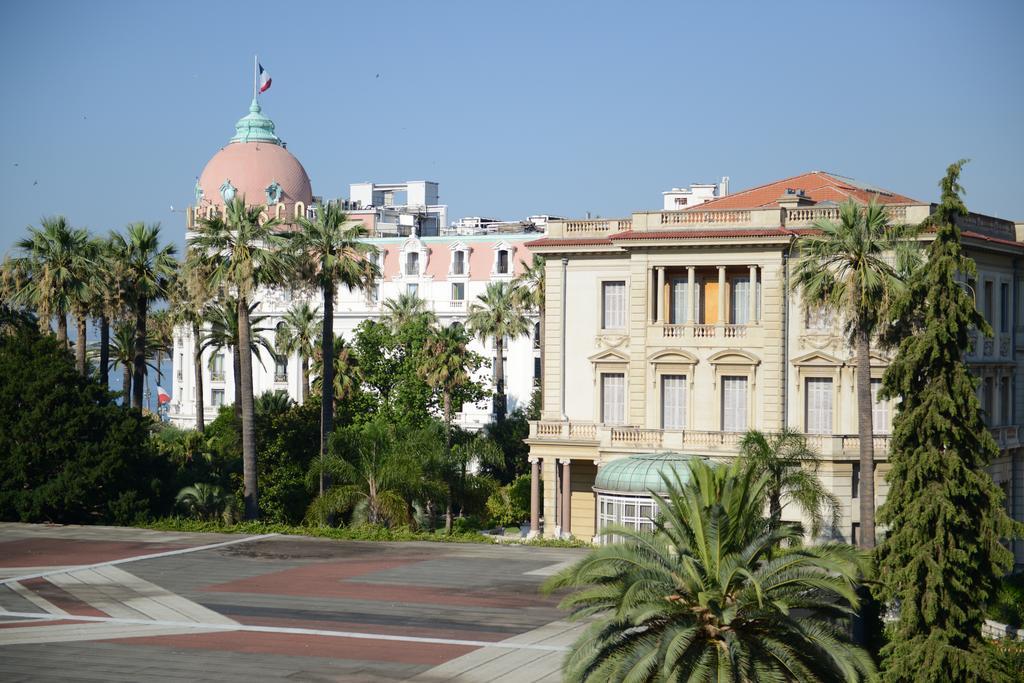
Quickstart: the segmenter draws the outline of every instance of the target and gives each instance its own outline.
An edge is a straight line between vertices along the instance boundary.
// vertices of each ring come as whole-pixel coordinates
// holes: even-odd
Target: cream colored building
[[[547,236],[528,245],[547,259],[542,419],[531,424],[531,460],[543,483],[543,533],[549,537],[565,533],[590,540],[606,519],[638,520],[632,498],[593,490],[600,466],[632,454],[669,452],[727,460],[734,457],[744,429],[777,430],[785,425],[806,433],[825,459],[820,475],[842,503],[840,525],[830,532],[833,537],[854,538],[858,522],[858,448],[854,361],[838,323],[808,309],[789,285],[794,241],[819,218],[838,218],[838,204],[849,197],[864,203],[876,197],[896,222],[917,223],[929,215],[932,205],[832,174],[813,172],[719,198],[688,210],[634,213],[630,219],[551,222]],[[979,339],[968,359],[983,380],[978,392],[1004,456],[991,469],[1015,518],[1024,516],[1022,457],[1018,442],[1020,353],[1024,353],[1023,279],[1013,264],[1024,251],[1013,222],[972,214],[962,225],[965,248],[977,263],[976,300],[995,330],[994,339]],[[891,405],[875,402],[876,503],[885,501]],[[880,352],[872,357],[872,380],[880,380],[888,359]]]

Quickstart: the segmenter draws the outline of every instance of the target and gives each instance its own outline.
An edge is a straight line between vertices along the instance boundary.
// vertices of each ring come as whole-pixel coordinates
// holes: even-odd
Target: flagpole
[[[258,96],[258,55],[254,55],[254,101]]]

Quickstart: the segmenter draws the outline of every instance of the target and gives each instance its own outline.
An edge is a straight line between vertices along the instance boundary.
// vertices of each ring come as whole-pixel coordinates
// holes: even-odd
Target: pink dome
[[[221,190],[228,181],[238,196],[244,196],[248,205],[268,205],[268,189],[275,181],[280,187],[280,201],[285,204],[289,213],[296,202],[301,202],[308,206],[312,200],[311,184],[306,171],[298,160],[283,147],[273,143],[261,142],[232,142],[215,154],[203,170],[198,183],[202,192],[201,199],[197,204],[204,206],[225,204]]]

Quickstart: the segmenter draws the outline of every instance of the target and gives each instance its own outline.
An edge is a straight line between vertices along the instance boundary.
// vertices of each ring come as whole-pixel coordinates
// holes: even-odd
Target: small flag
[[[158,405],[162,405],[171,401],[171,397],[169,393],[165,390],[159,386],[157,386],[157,391]]]
[[[262,93],[271,88],[272,80],[269,74],[262,66],[262,64],[258,64],[259,75],[260,83],[259,92]]]

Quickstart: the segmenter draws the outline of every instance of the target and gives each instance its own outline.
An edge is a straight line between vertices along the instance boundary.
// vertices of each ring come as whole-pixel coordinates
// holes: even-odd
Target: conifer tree
[[[1003,497],[985,468],[1000,452],[984,422],[976,392],[977,383],[963,359],[971,328],[991,336],[991,330],[962,279],[971,279],[976,273],[974,262],[963,255],[956,219],[967,214],[958,177],[965,159],[951,165],[941,183],[942,201],[928,221],[937,234],[928,249],[927,265],[912,275],[905,300],[899,308],[903,336],[897,356],[884,376],[884,395],[902,398],[893,426],[888,498],[879,515],[890,531],[878,551],[882,597],[900,611],[890,643],[882,649],[885,681],[1007,681],[1007,675],[985,650],[981,632],[985,603],[995,595],[999,577],[1012,566],[1012,556],[1000,542],[1015,533],[1016,526],[1003,510]]]

